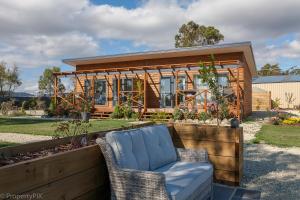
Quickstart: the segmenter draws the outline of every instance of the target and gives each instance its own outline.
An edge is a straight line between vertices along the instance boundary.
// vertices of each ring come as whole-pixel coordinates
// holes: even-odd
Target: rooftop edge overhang
[[[253,77],[257,74],[256,69],[256,65],[251,43],[252,42],[243,42],[239,43],[234,43],[213,45],[198,47],[180,48],[167,50],[155,51],[140,52],[136,53],[120,54],[112,55],[98,56],[92,57],[78,58],[64,59],[63,62],[67,64],[75,67],[79,65],[96,64],[108,63],[119,62],[133,61],[149,59],[156,59],[178,57],[193,56],[202,55],[234,53],[242,52],[244,55],[250,71]]]

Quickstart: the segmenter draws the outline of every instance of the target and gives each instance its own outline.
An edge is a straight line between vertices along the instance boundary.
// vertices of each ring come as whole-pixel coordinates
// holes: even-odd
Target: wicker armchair
[[[112,148],[108,142],[103,138],[98,138],[97,141],[105,158],[108,168],[111,187],[111,199],[116,200],[114,199],[121,200],[127,199],[134,200],[146,200],[150,199],[155,200],[168,200],[172,199],[169,194],[167,190],[166,182],[166,178],[165,174],[159,172],[147,171],[132,169],[128,169],[119,167],[118,163],[115,156]],[[178,158],[179,161],[186,162],[207,162],[207,152],[204,150],[198,150],[176,149]],[[190,195],[188,199],[207,199],[212,197],[212,177],[210,177],[210,180],[204,190],[197,191]]]

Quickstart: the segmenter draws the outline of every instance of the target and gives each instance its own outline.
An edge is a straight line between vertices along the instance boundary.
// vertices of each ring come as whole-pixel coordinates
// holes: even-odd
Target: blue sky
[[[71,0],[30,0],[24,1],[16,0],[0,1],[0,59],[11,65],[16,64],[20,69],[20,73],[23,83],[18,91],[37,92],[37,80],[45,68],[53,66],[59,66],[64,70],[72,70],[72,67],[64,65],[61,60],[65,58],[80,57],[163,49],[174,48],[174,37],[180,25],[191,20],[204,25],[212,25],[218,28],[225,36],[224,43],[247,41],[252,41],[258,69],[265,63],[279,63],[283,70],[300,63],[300,1],[296,0],[254,0],[250,1],[230,0],[136,0],[129,1],[125,0],[76,0],[76,4]]]

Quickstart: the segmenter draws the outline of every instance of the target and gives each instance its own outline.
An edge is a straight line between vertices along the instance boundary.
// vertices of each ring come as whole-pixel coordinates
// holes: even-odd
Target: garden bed
[[[0,194],[4,194],[0,199],[4,199],[12,196],[8,195],[42,195],[42,199],[95,199],[100,196],[104,199],[109,199],[109,186],[107,170],[105,165],[105,161],[99,148],[94,142],[93,138],[105,135],[107,131],[93,133],[90,136],[92,139],[88,146],[75,149],[70,149],[70,142],[72,138],[68,137],[59,139],[44,141],[4,148],[0,148],[0,156],[3,161],[11,160],[12,162],[4,163],[5,166],[0,167]],[[134,126],[137,127],[149,125],[149,123]],[[119,130],[124,128],[113,129]],[[21,196],[13,196],[16,198]],[[83,136],[77,136],[78,138]]]
[[[203,148],[207,150],[209,159],[214,166],[214,178],[216,182],[223,183],[231,185],[239,185],[243,174],[243,128],[231,128],[228,126],[224,126],[216,127],[218,126],[205,125],[182,123],[175,123],[171,130],[173,139],[175,146],[185,148],[199,149]]]

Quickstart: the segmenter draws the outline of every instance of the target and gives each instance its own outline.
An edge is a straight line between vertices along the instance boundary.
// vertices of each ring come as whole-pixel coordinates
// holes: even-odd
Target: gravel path
[[[27,143],[40,141],[53,139],[52,138],[51,136],[47,136],[33,135],[28,134],[10,133],[0,133],[0,141],[10,142],[15,143]]]
[[[259,131],[262,125],[266,121],[260,120],[261,121],[248,122],[243,124],[244,136],[244,175],[242,181],[242,186],[248,188],[262,191],[262,199],[279,200],[300,200],[300,148],[295,147],[291,148],[280,148],[265,144],[253,144],[247,143],[252,139],[253,139],[256,132]]]

